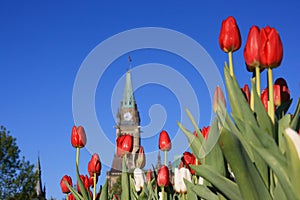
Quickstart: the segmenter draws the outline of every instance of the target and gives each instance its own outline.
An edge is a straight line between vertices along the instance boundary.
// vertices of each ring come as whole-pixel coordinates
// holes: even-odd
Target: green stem
[[[186,200],[186,197],[184,193],[182,195],[182,200]]]
[[[275,118],[274,115],[274,97],[273,86],[272,69],[270,68],[268,68],[268,83],[269,99],[269,105],[268,109],[270,118],[274,125]]]
[[[66,200],[68,200],[68,194],[66,194]]]
[[[229,63],[230,74],[233,78],[234,73],[233,69],[233,65],[232,52],[230,51],[229,53],[228,51]]]
[[[256,77],[253,76],[251,80],[251,87],[250,102],[250,107],[253,112],[254,110],[254,86],[256,81]]]
[[[164,165],[167,166],[167,151],[164,151]]]
[[[93,196],[93,200],[96,200],[96,177],[97,179],[96,175],[97,176],[95,172],[93,177],[94,179],[94,189],[93,187],[94,191]]]
[[[162,185],[161,189],[162,195],[162,200],[164,200],[164,187]]]
[[[79,165],[79,158],[80,152],[80,148],[77,147],[76,150],[76,166],[78,169]]]
[[[259,66],[256,66],[255,69],[256,84],[256,88],[258,96],[260,97],[261,90],[260,83],[261,85],[260,76],[260,70]]]

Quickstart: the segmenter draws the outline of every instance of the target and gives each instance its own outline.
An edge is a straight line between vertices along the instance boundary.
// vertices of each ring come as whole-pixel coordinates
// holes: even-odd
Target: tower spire
[[[36,184],[36,189],[37,197],[45,197],[45,186],[43,191],[42,187],[41,174],[40,158],[38,154],[38,157],[36,167],[36,171],[38,178]]]
[[[133,108],[135,103],[133,93],[132,83],[131,76],[130,68],[129,68],[126,73],[126,77],[124,90],[123,99],[123,105],[121,105],[125,108]],[[128,59],[129,63],[129,66],[131,66],[131,59],[129,55]]]

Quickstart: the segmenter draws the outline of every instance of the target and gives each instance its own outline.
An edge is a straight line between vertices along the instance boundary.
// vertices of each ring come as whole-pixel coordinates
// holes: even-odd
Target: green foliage
[[[219,197],[227,199],[300,199],[300,176],[299,172],[300,166],[300,162],[294,142],[287,135],[285,131],[289,127],[295,129],[299,129],[300,99],[298,102],[296,110],[294,115],[285,114],[291,104],[290,101],[278,108],[277,118],[273,124],[255,90],[254,92],[254,111],[251,110],[234,76],[229,75],[229,70],[226,66],[224,71],[227,89],[232,113],[229,115],[225,109],[219,110],[215,119],[212,125],[213,132],[208,141],[201,139],[195,138],[192,132],[188,131],[182,124],[178,124],[186,136],[191,145],[190,148],[198,159],[204,160],[200,166],[190,166],[195,171],[197,176],[202,177],[209,183],[201,186],[186,182],[188,191],[191,191],[199,197],[206,199],[215,199]],[[206,161],[216,159],[220,160],[220,156],[224,158],[223,166],[234,174],[234,179],[230,178],[230,173],[221,173],[219,165],[223,162],[208,162]],[[189,111],[187,113],[196,130],[199,129]],[[210,140],[219,140],[213,148],[206,148],[210,144]],[[221,155],[218,149],[222,151]]]
[[[36,197],[36,193],[35,189],[37,176],[33,171],[34,167],[35,166],[26,161],[24,157],[20,158],[20,151],[16,143],[16,139],[11,136],[9,131],[7,131],[5,127],[1,126],[0,129],[0,199],[16,199],[14,200],[23,199],[31,199]]]

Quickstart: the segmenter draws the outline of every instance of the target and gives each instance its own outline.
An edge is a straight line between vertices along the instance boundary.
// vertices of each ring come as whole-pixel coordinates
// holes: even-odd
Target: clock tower
[[[132,85],[131,74],[130,70],[127,70],[125,79],[125,83],[123,97],[120,103],[120,106],[117,113],[116,118],[116,139],[121,136],[125,134],[129,134],[133,136],[133,148],[132,153],[128,154],[126,163],[128,171],[133,171],[137,165],[137,152],[140,146],[140,118],[136,102],[135,102]],[[122,158],[118,157],[117,153],[117,144],[111,168],[106,174],[108,180],[109,178],[109,191],[117,181],[118,177],[121,175],[122,169]]]
[[[140,119],[139,114],[136,103],[134,97],[131,78],[131,73],[129,69],[126,73],[125,87],[124,88],[123,98],[120,104],[120,107],[117,114],[116,135],[116,139],[120,136],[125,134],[129,134],[133,136],[133,147],[132,154],[128,156],[128,160],[127,164],[128,169],[134,169],[136,166],[136,155],[135,155],[139,149],[140,145]]]

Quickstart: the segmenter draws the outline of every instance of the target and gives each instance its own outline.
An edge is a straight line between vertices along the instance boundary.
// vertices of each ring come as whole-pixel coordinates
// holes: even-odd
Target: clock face
[[[129,112],[125,112],[124,114],[124,118],[127,122],[128,121],[132,119],[132,114]]]

